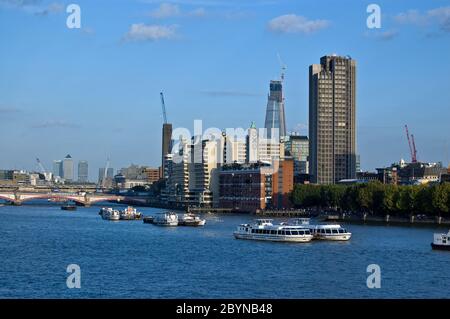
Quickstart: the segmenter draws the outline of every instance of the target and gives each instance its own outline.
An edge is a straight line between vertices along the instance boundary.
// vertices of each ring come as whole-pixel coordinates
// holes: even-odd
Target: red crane
[[[405,127],[407,138],[411,156],[411,159],[412,163],[416,163],[417,161],[417,152],[414,139],[414,135],[411,135],[411,138],[409,132],[408,127],[406,124]]]

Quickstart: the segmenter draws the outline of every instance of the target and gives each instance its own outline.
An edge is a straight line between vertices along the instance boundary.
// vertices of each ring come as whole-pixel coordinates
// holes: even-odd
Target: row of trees
[[[371,183],[351,185],[350,186],[338,185],[313,185],[309,184],[305,185],[299,184],[295,185],[292,195],[292,201],[298,207],[308,208],[315,207],[373,214],[386,214],[402,216],[408,216],[412,214],[425,214],[431,216],[450,216],[450,183],[446,183],[430,186],[423,185],[419,186],[408,186],[386,185],[379,182],[371,182]]]

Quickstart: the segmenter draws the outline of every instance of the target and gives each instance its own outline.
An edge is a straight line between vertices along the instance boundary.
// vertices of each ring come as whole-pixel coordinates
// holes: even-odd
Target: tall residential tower
[[[309,119],[310,165],[311,182],[321,184],[332,184],[344,179],[356,179],[356,61],[349,57],[331,55],[322,57],[319,64],[312,64],[309,69]]]

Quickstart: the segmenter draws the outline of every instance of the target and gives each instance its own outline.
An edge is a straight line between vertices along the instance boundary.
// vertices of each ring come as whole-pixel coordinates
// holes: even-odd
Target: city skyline
[[[279,78],[278,51],[287,65],[285,85],[287,130],[306,135],[308,118],[308,66],[317,62],[318,57],[335,52],[341,55],[351,55],[358,63],[358,152],[363,170],[370,170],[403,159],[409,160],[408,145],[402,128],[407,123],[417,138],[418,160],[448,163],[448,149],[450,130],[448,125],[450,92],[445,89],[449,66],[438,62],[450,48],[444,14],[449,10],[444,1],[425,3],[418,1],[379,2],[383,16],[382,30],[371,30],[366,27],[366,5],[355,2],[337,16],[330,1],[318,1],[314,4],[295,1],[278,1],[276,6],[261,2],[242,4],[232,1],[227,5],[205,5],[202,18],[191,13],[201,5],[170,2],[173,8],[178,8],[178,14],[162,16],[162,2],[131,2],[125,7],[118,5],[106,10],[99,4],[79,1],[82,10],[83,32],[65,29],[65,11],[51,12],[44,16],[32,11],[42,7],[19,7],[0,0],[0,34],[8,30],[11,41],[0,43],[4,58],[0,62],[2,73],[0,77],[0,110],[3,118],[1,148],[0,167],[34,170],[34,159],[37,155],[47,167],[64,153],[88,160],[91,172],[96,172],[110,156],[113,167],[124,167],[132,162],[157,167],[161,161],[160,149],[162,117],[158,93],[164,90],[169,118],[175,127],[192,128],[194,119],[203,119],[207,126],[248,128],[250,121],[256,121],[258,127],[264,127],[264,113],[267,103],[267,82]],[[165,26],[178,25],[173,38],[150,41],[134,38],[139,24]],[[305,25],[299,17],[304,17],[314,29],[302,29]],[[21,139],[21,149],[10,142],[11,138]],[[208,45],[218,39],[220,43],[216,46]],[[44,7],[51,2],[42,1],[40,5]],[[237,12],[248,15],[243,19]],[[424,20],[420,26],[417,19]]]

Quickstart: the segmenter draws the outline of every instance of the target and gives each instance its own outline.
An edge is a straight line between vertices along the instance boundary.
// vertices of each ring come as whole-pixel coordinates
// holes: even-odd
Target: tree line
[[[450,217],[450,183],[437,184],[428,186],[424,185],[404,186],[385,184],[378,182],[370,182],[370,183],[347,185],[328,185],[296,184],[291,195],[291,199],[295,206],[305,208],[319,208],[334,209],[340,211],[347,211],[377,215],[382,215],[407,216],[421,214],[425,214],[429,216],[435,216]]]

